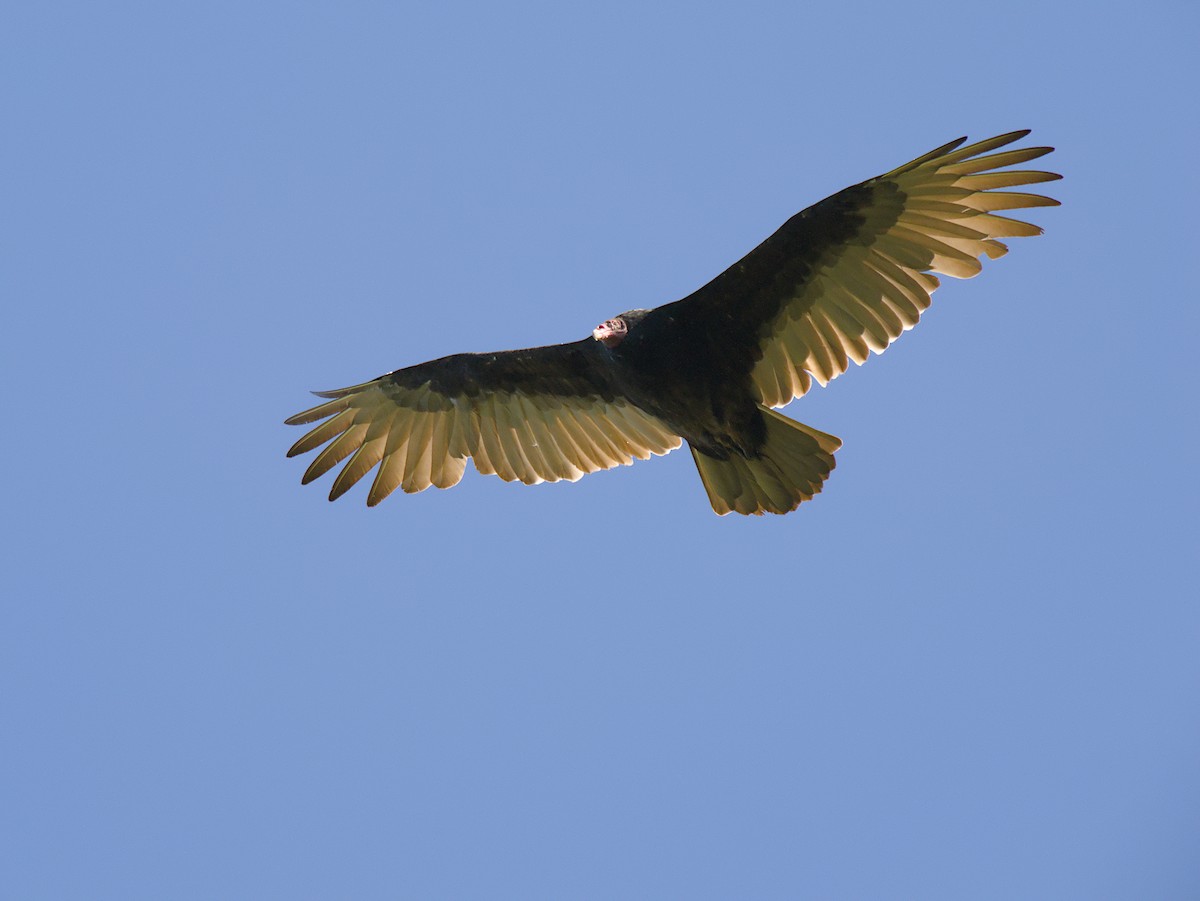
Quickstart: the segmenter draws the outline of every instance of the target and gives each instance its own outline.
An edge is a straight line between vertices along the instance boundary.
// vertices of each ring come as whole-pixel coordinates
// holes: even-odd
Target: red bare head
[[[593,329],[593,337],[609,349],[617,347],[625,337],[628,331],[628,325],[622,317],[617,317],[606,321]]]

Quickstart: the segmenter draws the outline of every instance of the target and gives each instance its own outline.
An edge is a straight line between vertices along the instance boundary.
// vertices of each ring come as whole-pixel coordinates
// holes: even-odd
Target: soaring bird
[[[715,513],[785,514],[820,492],[841,441],[773,410],[808,392],[814,379],[823,386],[915,326],[943,275],[969,279],[981,271],[980,257],[998,258],[1008,251],[999,239],[1039,235],[1042,229],[995,212],[1059,204],[1040,194],[996,190],[1059,179],[1055,173],[1008,168],[1049,154],[1053,147],[1003,148],[1030,134],[1026,129],[965,146],[962,137],[875,178],[842,190],[797,214],[737,263],[689,296],[650,310],[634,309],[608,319],[580,341],[521,350],[456,354],[394,371],[353,387],[315,393],[327,401],[285,420],[292,425],[319,423],[290,448],[289,457],[324,446],[302,476],[307,484],[350,457],[331,485],[330,500],[336,499],[378,465],[366,498],[375,506],[398,487],[409,493],[456,485],[470,456],[479,472],[529,484],[578,479],[588,473],[667,453],[687,442]]]

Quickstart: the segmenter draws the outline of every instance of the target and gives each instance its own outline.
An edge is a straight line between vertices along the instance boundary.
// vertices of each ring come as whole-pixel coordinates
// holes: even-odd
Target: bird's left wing
[[[934,272],[965,279],[981,271],[980,257],[997,258],[1008,251],[999,239],[1041,234],[1039,227],[994,213],[1003,210],[1058,205],[1057,201],[1037,194],[994,190],[1058,179],[1058,174],[1006,168],[1044,156],[1052,147],[1026,147],[993,152],[1028,135],[1020,130],[960,148],[966,138],[949,143],[883,175],[843,190],[797,214],[743,259],[687,298],[659,309],[665,314],[686,317],[707,333],[720,335],[731,365],[748,371],[765,405],[780,406],[808,391],[813,377],[823,385],[847,370],[850,359],[860,364],[914,326],[940,283]]]
[[[459,354],[395,371],[370,382],[317,394],[328,401],[285,420],[290,425],[320,423],[291,446],[289,457],[325,446],[305,472],[302,482],[308,483],[350,457],[330,488],[330,501],[340,496],[378,464],[366,503],[375,505],[398,487],[411,494],[432,486],[450,488],[462,478],[467,457],[473,458],[478,471],[529,484],[563,479],[573,481],[591,472],[670,452],[682,442],[658,420],[634,406],[613,386],[600,357],[603,350],[593,338],[570,344],[486,354]]]

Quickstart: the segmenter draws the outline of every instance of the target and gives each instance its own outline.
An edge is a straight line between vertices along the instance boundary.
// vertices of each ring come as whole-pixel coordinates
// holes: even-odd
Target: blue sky
[[[1200,606],[1197,602],[1197,380],[1188,354],[1197,332],[1197,10],[1184,2],[1092,7],[1074,4],[700,5],[92,4],[49,2],[8,10],[3,37],[3,197],[5,594],[0,625],[0,895],[15,898],[468,898],[1177,899],[1200,897]],[[332,506],[283,453],[299,432],[281,425],[310,395],[444,354],[575,340],[616,311],[678,299],[732,263],[801,207],[965,133],[977,139],[1024,126],[1050,145],[1060,207],[1029,215],[1047,229],[969,282],[947,281],[922,324],[882,356],[788,407],[788,414],[845,440],[826,492],[788,517],[714,517],[686,452],[564,484],[526,488],[469,472],[460,486],[365,507],[362,486]]]

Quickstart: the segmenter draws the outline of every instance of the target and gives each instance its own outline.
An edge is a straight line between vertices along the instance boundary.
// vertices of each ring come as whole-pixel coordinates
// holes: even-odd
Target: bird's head
[[[611,349],[617,347],[626,337],[629,332],[649,311],[645,310],[631,310],[609,319],[594,328],[593,333],[594,339]]]

